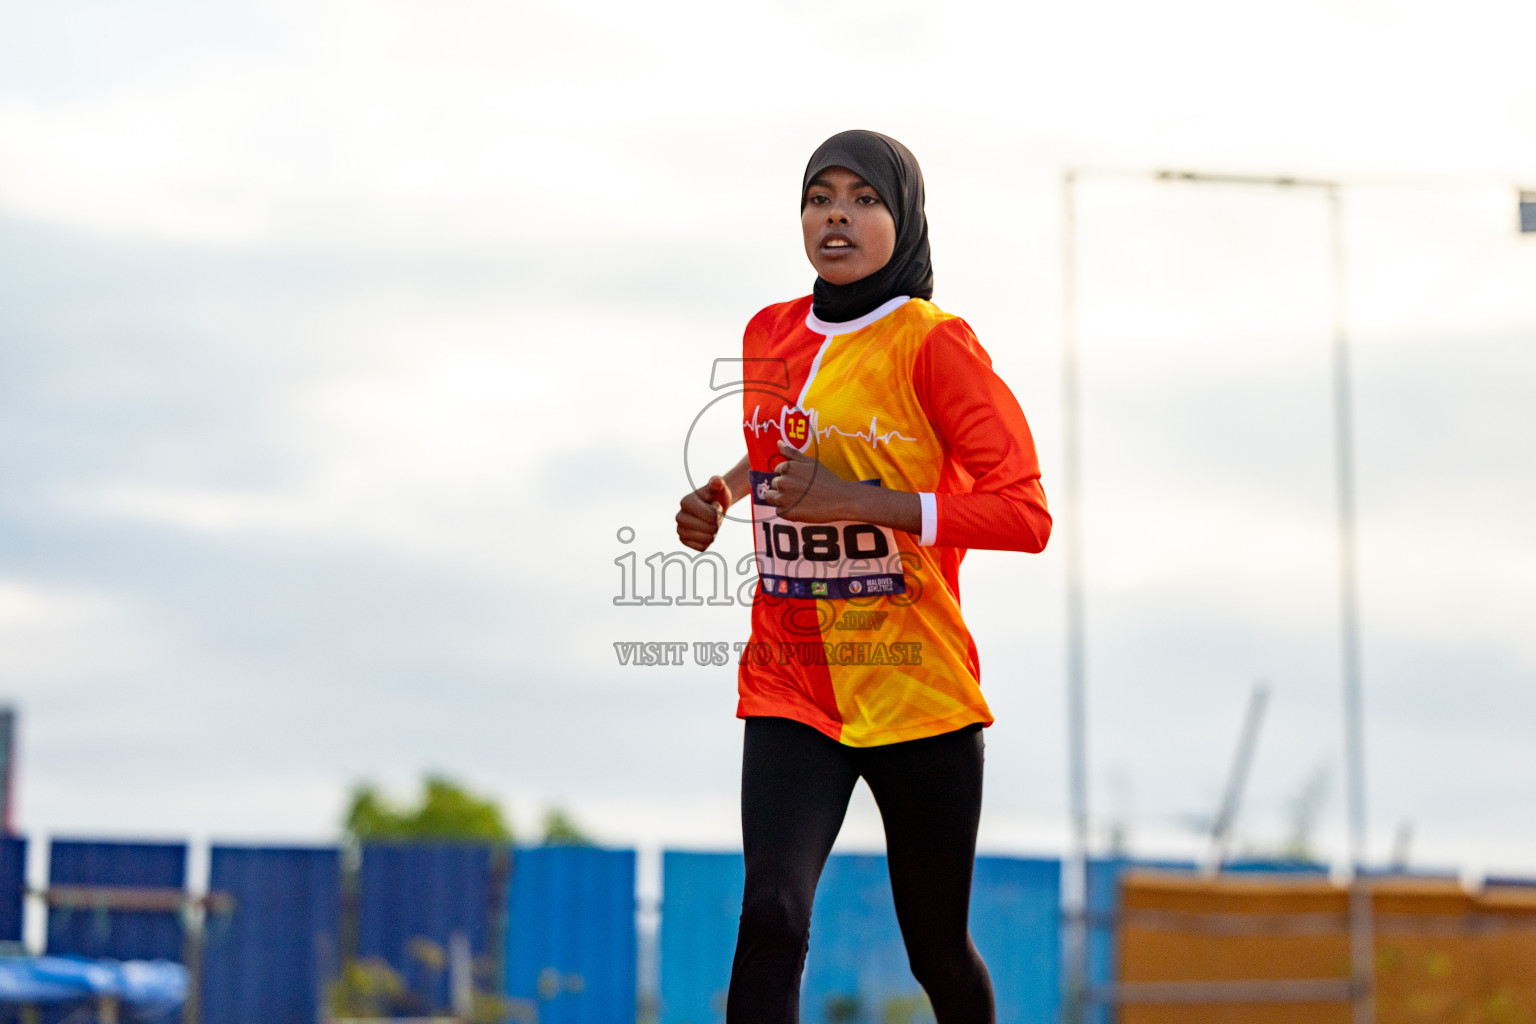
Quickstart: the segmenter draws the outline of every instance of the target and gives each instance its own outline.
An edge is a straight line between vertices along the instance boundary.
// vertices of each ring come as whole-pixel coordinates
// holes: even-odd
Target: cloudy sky
[[[794,217],[800,167],[817,141],[847,126],[888,131],[913,147],[926,171],[940,305],[969,319],[1034,424],[1049,494],[1060,493],[1060,180],[1064,167],[1306,174],[1344,179],[1356,376],[1363,630],[1373,854],[1410,822],[1416,863],[1536,873],[1536,633],[1536,455],[1536,237],[1517,236],[1513,187],[1536,180],[1536,87],[1528,71],[1536,11],[1527,4],[1327,0],[1266,7],[1186,0],[1165,4],[534,3],[320,0],[222,5],[0,2],[0,684],[23,713],[19,821],[32,834],[320,839],[333,836],[349,784],[369,778],[404,796],[424,770],[443,770],[503,800],[525,833],[557,801],[609,842],[727,847],[736,841],[737,724],[732,669],[619,667],[614,641],[743,639],[745,609],[615,608],[619,556],[671,549],[670,519],[688,474],[728,465],[741,441],[723,406],[701,418],[712,359],[738,353],[741,326],[759,307],[809,290]],[[1190,853],[1221,789],[1249,687],[1267,678],[1274,694],[1239,831],[1244,847],[1273,848],[1310,778],[1327,779],[1318,845],[1340,852],[1342,792],[1325,206],[1314,193],[1177,185],[1100,174],[1079,186],[1091,754],[1097,834],[1118,825],[1140,852]],[[982,847],[997,852],[1058,850],[1065,834],[1062,560],[1059,543],[1040,556],[973,552],[962,581],[994,712]],[[878,846],[878,817],[861,795],[844,834],[849,847]],[[734,564],[751,542],[738,524],[720,542]]]

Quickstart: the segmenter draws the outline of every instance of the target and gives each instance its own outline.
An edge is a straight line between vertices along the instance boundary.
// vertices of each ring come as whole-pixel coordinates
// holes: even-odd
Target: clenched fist
[[[677,532],[680,541],[687,546],[701,552],[708,548],[715,538],[724,517],[724,512],[731,504],[733,499],[729,487],[721,476],[715,475],[703,486],[683,497],[680,502],[680,509],[676,516]]]

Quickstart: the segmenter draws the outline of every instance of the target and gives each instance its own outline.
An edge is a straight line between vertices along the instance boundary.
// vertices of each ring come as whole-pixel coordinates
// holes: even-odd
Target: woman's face
[[[873,187],[844,167],[832,167],[821,172],[811,181],[802,213],[802,225],[806,254],[821,278],[834,285],[846,285],[864,278],[885,266],[894,251],[896,228],[893,215]]]

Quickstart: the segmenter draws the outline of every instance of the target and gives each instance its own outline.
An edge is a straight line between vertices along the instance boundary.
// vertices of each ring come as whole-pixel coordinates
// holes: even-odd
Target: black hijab
[[[886,265],[869,276],[846,285],[834,285],[817,276],[813,293],[813,315],[827,322],[845,322],[861,317],[898,295],[930,299],[933,289],[923,178],[916,158],[900,141],[866,130],[849,130],[833,136],[820,145],[808,161],[802,185],[801,210],[805,207],[807,191],[813,179],[828,168],[841,166],[857,174],[874,188],[893,215],[897,234],[892,255]]]

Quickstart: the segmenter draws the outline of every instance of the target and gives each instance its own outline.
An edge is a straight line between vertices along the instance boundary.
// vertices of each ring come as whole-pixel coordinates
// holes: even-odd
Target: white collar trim
[[[825,322],[816,317],[814,311],[808,312],[805,323],[808,328],[815,333],[830,337],[852,333],[876,322],[911,300],[910,296],[903,295],[892,298],[867,314],[854,320],[843,322]]]

